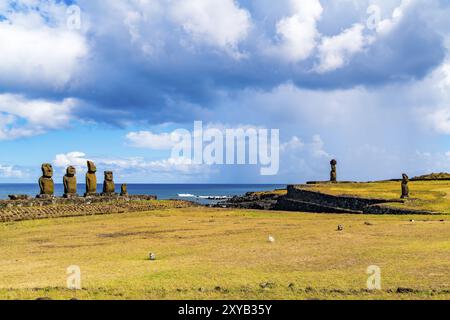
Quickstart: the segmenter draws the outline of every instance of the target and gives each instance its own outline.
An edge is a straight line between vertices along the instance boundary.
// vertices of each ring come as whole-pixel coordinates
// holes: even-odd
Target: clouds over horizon
[[[304,146],[315,142],[304,142],[319,136],[329,155],[334,155],[352,164],[347,176],[361,175],[364,170],[364,152],[371,154],[370,162],[374,168],[384,161],[392,173],[400,170],[406,156],[416,157],[415,151],[444,154],[450,146],[436,144],[435,137],[450,135],[450,64],[449,3],[440,0],[352,1],[286,0],[274,1],[248,0],[193,1],[131,0],[108,2],[96,0],[59,1],[45,0],[0,1],[0,141],[24,139],[54,131],[69,131],[78,122],[99,123],[129,131],[124,137],[132,154],[134,148],[151,147],[157,151],[167,151],[171,129],[157,134],[151,128],[168,123],[185,129],[195,120],[203,120],[206,124],[225,123],[234,126],[241,124],[281,129],[283,145],[291,143],[308,155],[286,157],[286,167],[295,167],[296,163],[312,176],[325,167],[315,167],[312,149]],[[78,31],[67,27],[67,20],[73,12],[66,11],[71,3],[81,7],[81,27]],[[155,160],[142,159],[134,163],[143,168]],[[371,168],[378,177],[383,169]],[[111,159],[123,158],[112,154]]]

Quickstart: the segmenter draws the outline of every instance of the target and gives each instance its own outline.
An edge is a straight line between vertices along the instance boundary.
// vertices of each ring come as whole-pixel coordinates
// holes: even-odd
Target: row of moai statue
[[[402,192],[401,199],[405,199],[409,198],[409,188],[408,184],[409,182],[409,178],[407,174],[402,174],[402,184],[401,188]],[[337,161],[334,159],[330,161],[331,168],[330,177],[330,182],[333,183],[337,183]]]
[[[103,191],[101,194],[97,193],[97,179],[96,175],[97,169],[95,165],[91,160],[87,162],[88,171],[86,174],[86,190],[85,197],[102,195],[103,196],[107,196],[116,195],[115,190],[115,185],[112,171],[105,171],[104,174]],[[54,197],[53,166],[47,163],[42,165],[42,175],[39,180],[40,194],[36,197],[41,198]],[[74,198],[79,196],[77,193],[77,189],[76,168],[72,166],[69,166],[63,179],[64,191],[64,198]],[[128,194],[126,184],[122,184],[120,196],[127,196]]]

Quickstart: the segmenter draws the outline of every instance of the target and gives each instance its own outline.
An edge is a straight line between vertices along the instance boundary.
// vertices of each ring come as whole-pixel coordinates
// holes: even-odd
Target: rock
[[[154,261],[156,260],[156,255],[153,253],[149,253],[149,260]]]
[[[337,231],[343,231],[344,230],[344,226],[342,225],[338,225]]]
[[[39,180],[40,194],[36,197],[41,198],[48,198],[53,196],[54,194],[54,183],[52,178],[53,174],[53,168],[51,164],[46,163],[46,164],[41,165],[42,175]]]
[[[104,174],[103,193],[103,195],[113,195],[115,192],[115,185],[113,179],[113,172],[111,171],[105,171]]]
[[[77,197],[77,185],[76,172],[76,168],[72,166],[69,166],[66,170],[66,174],[63,178],[64,192],[64,197],[66,198],[70,198]]]
[[[368,226],[372,226],[373,224],[369,222],[365,222],[364,224]]]
[[[270,243],[274,243],[275,242],[275,238],[273,236],[269,236],[268,239],[268,240]]]
[[[406,293],[413,293],[417,291],[411,288],[407,288],[399,287],[396,292],[401,294]]]
[[[86,191],[85,196],[97,196],[97,183],[96,172],[97,170],[95,164],[91,161],[87,161],[88,171],[86,174]]]
[[[263,289],[272,288],[276,285],[275,284],[270,282],[262,282],[264,283],[260,283],[260,287]]]
[[[14,201],[19,200],[28,200],[31,198],[27,195],[8,195],[9,199]]]

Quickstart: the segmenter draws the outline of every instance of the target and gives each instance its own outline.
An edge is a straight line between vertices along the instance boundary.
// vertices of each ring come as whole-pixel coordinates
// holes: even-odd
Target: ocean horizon
[[[195,201],[202,203],[207,203],[211,201],[207,198],[216,197],[230,197],[238,195],[242,195],[249,192],[267,191],[287,187],[283,184],[127,184],[128,193],[132,195],[144,194],[147,195],[155,195],[160,199],[179,199]],[[0,199],[4,200],[8,199],[8,195],[19,194],[27,195],[34,198],[39,192],[39,187],[37,183],[0,183]],[[62,196],[64,192],[63,184],[55,184],[55,196]],[[77,189],[80,196],[84,195],[85,189],[85,184],[78,184]],[[116,184],[116,192],[120,193],[120,184]],[[100,193],[102,189],[102,184],[99,184],[97,189]]]

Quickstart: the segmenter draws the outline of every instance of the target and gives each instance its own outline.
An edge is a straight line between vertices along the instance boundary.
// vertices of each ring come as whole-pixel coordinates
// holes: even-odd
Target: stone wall
[[[0,222],[8,222],[52,218],[96,215],[113,214],[137,212],[141,212],[167,208],[181,208],[193,206],[191,202],[174,200],[166,201],[149,201],[157,198],[154,196],[133,196],[127,197],[113,196],[111,197],[103,197],[81,198],[68,199],[58,198],[42,200],[42,199],[19,200],[13,201],[10,200],[0,201]]]
[[[288,192],[286,198],[288,199],[299,200],[304,202],[311,203],[319,204],[326,207],[331,207],[336,208],[347,209],[351,211],[363,212],[366,207],[373,205],[385,203],[391,203],[393,202],[404,203],[404,200],[390,199],[363,198],[351,196],[335,196],[322,193],[315,191],[306,190],[300,186],[300,187],[290,185],[286,188]]]
[[[0,200],[0,209],[4,208],[21,207],[39,207],[53,205],[82,205],[86,204],[107,203],[114,201],[125,202],[140,200],[156,200],[158,197],[151,195],[132,195],[126,196],[114,195],[109,196],[83,197],[76,197],[68,199],[59,197],[52,197],[47,199],[35,198],[26,199],[18,200]]]
[[[308,187],[303,185],[296,186],[291,185],[287,186],[287,195],[281,195],[274,193],[268,193],[264,194],[258,193],[249,193],[241,197],[235,197],[229,200],[216,204],[215,207],[249,209],[272,210],[300,212],[319,213],[327,213],[374,214],[437,214],[432,212],[398,208],[383,205],[389,203],[404,203],[406,200],[396,199],[387,199],[363,198],[352,196],[335,196],[322,193],[315,191],[307,190]]]

